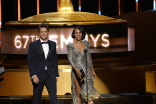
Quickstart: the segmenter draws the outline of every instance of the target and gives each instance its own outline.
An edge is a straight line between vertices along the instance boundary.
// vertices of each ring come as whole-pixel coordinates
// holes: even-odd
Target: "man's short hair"
[[[49,32],[49,28],[47,24],[43,23],[41,23],[38,27],[38,32],[40,32],[40,28],[47,28],[48,33]]]

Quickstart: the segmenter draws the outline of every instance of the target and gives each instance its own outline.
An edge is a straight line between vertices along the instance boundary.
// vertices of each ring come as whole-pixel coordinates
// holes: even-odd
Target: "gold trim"
[[[86,75],[84,78],[80,80],[80,82],[86,77]]]
[[[102,25],[119,24],[125,24],[128,22],[125,20],[121,19],[117,19],[109,17],[103,15],[99,15],[94,13],[84,12],[54,12],[50,13],[47,13],[36,15],[23,19],[19,21],[11,21],[6,23],[5,25],[9,27],[20,26],[38,26],[39,24],[44,22],[45,23],[49,25],[50,26],[65,26],[82,25]]]

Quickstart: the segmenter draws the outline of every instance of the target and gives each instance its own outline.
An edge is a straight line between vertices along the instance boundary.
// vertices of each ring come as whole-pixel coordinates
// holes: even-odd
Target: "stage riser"
[[[117,97],[105,98],[101,98],[98,100],[96,100],[94,104],[156,104],[155,98],[156,98],[155,96],[136,96],[138,97],[134,96],[136,97]],[[0,104],[30,104],[32,103],[32,99],[4,99],[6,100],[0,99]],[[60,104],[72,104],[72,99],[58,99],[59,103]],[[50,104],[50,102],[48,98],[44,99],[42,99],[41,102],[41,104]]]
[[[95,80],[94,81],[94,87],[98,90],[100,94],[104,94],[121,93],[144,93],[146,92],[146,88],[145,87],[147,82],[148,82],[147,80],[145,84],[145,72],[148,71],[155,71],[156,69],[156,64],[152,64],[154,65],[135,66],[129,67],[116,67],[99,69],[95,69],[96,74],[97,76]],[[27,96],[32,95],[33,90],[32,83],[30,78],[28,69],[19,70],[21,71],[14,69],[6,69],[6,71],[3,76],[5,80],[5,84],[4,82],[3,85],[0,89],[0,96]],[[61,65],[59,68],[59,73],[60,77],[58,78],[57,87],[57,95],[64,95],[67,93],[71,93],[71,75],[70,70],[71,72],[71,66],[66,68],[66,69],[61,68]],[[46,88],[44,88],[42,95],[48,95]],[[62,67],[66,67],[67,66],[62,66]]]

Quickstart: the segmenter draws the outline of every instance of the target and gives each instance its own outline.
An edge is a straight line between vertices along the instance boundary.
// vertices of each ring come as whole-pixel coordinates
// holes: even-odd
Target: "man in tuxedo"
[[[45,85],[47,89],[49,94],[50,102],[52,104],[58,104],[58,102],[56,92],[56,86],[57,78],[59,77],[58,70],[58,63],[56,51],[56,43],[52,41],[48,40],[49,30],[48,25],[47,25],[43,23],[41,24],[40,24],[38,28],[38,32],[40,37],[41,38],[29,44],[27,60],[28,60],[28,65],[30,73],[30,76],[32,80],[33,86],[33,104],[40,104],[40,102],[44,85]]]

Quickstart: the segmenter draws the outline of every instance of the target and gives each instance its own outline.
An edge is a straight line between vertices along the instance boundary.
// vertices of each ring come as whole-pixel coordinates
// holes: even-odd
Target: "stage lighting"
[[[156,0],[154,0],[153,3],[153,10],[156,10]]]
[[[101,11],[98,11],[98,14],[101,15]]]

